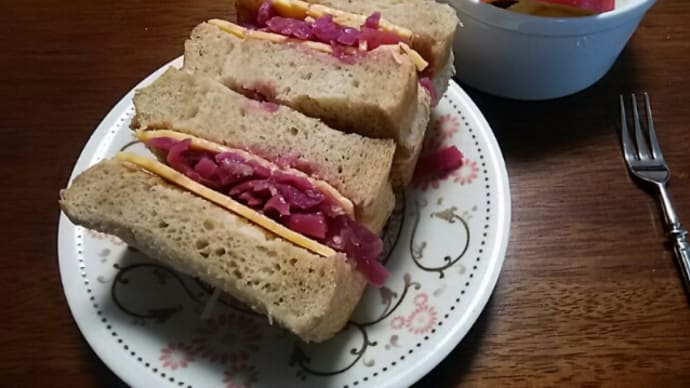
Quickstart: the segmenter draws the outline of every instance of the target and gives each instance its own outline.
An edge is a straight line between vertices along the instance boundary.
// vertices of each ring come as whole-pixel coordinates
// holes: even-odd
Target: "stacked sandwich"
[[[367,285],[381,286],[388,276],[379,260],[383,249],[380,234],[392,211],[396,192],[406,186],[412,177],[436,97],[443,94],[452,73],[452,39],[458,21],[452,8],[429,0],[323,0],[306,2],[295,0],[237,0],[237,21],[214,19],[195,27],[185,45],[184,68],[171,68],[150,85],[136,91],[134,99],[136,113],[130,127],[156,158],[123,152],[84,171],[61,195],[61,208],[74,223],[117,236],[145,254],[204,281],[267,316],[305,341],[324,341],[343,328]]]

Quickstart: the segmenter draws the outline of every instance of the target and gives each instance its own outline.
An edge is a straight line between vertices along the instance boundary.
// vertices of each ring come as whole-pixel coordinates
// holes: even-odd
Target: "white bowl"
[[[654,4],[655,0],[616,0],[616,8],[612,11],[592,16],[568,18],[549,18],[519,14],[475,0],[445,0],[455,8],[462,24],[457,30],[454,44],[457,78],[468,85],[485,92],[503,97],[522,100],[543,100],[565,96],[582,90],[592,85],[607,73],[626,44],[647,10]]]

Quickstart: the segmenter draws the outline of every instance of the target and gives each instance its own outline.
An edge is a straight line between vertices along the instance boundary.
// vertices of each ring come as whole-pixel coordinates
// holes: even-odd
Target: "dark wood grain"
[[[510,176],[513,205],[511,237],[505,265],[493,298],[467,337],[419,386],[640,386],[690,387],[690,310],[665,239],[659,212],[654,200],[627,176],[620,154],[615,119],[616,97],[620,92],[647,91],[652,95],[659,138],[672,171],[671,194],[681,219],[690,224],[690,4],[687,0],[658,0],[610,72],[594,86],[574,96],[546,102],[514,102],[468,90],[493,127],[503,150]],[[15,387],[62,386],[98,387],[123,385],[93,354],[71,318],[60,284],[56,254],[57,196],[90,133],[115,102],[140,79],[182,52],[182,44],[192,27],[203,19],[231,14],[229,1],[44,1],[2,2],[3,25],[0,40],[0,127],[5,141],[0,160],[3,254],[0,335],[0,385]]]

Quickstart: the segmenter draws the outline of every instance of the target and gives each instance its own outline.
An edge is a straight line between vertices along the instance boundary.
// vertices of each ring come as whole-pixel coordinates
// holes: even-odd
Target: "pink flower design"
[[[407,317],[406,326],[411,333],[418,334],[426,333],[433,327],[437,320],[437,313],[433,307],[425,304],[420,306],[412,313]]]
[[[223,383],[226,383],[226,388],[251,388],[253,384],[258,383],[258,371],[255,366],[243,363],[233,363],[229,370],[225,371],[224,376]]]
[[[431,153],[443,147],[447,140],[451,139],[459,130],[460,124],[457,116],[449,114],[446,114],[441,116],[435,121],[434,126],[424,146],[423,154]]]
[[[434,124],[434,127],[438,136],[447,139],[451,137],[460,131],[460,121],[457,116],[450,114],[445,114],[438,118]]]
[[[446,114],[441,116],[437,119],[435,123],[435,127],[437,134],[446,139],[451,137],[456,134],[459,130],[459,121],[457,116],[450,114]]]
[[[416,307],[416,309],[406,317],[402,316],[396,316],[391,322],[391,327],[394,329],[400,329],[404,327],[408,329],[408,331],[414,334],[420,334],[428,332],[434,325],[437,321],[437,313],[432,306],[428,305],[429,297],[427,293],[419,293],[414,297],[413,302]]]
[[[203,358],[209,358],[211,362],[216,362],[225,363],[229,360],[233,362],[237,359],[243,360],[247,358],[248,353],[258,351],[261,338],[260,326],[252,319],[244,315],[239,314],[225,313],[206,320],[204,325],[196,330],[192,342],[195,351]]]
[[[414,297],[414,304],[418,306],[422,306],[426,304],[428,300],[428,295],[425,293],[421,293]]]
[[[479,170],[478,164],[474,161],[469,160],[465,159],[461,167],[453,172],[453,178],[454,182],[464,185],[472,183],[478,176]]]
[[[406,318],[403,316],[396,316],[391,322],[391,327],[394,329],[399,329],[403,327],[404,326],[406,322]]]
[[[175,370],[179,368],[186,368],[194,359],[193,353],[190,346],[179,342],[177,343],[172,343],[161,349],[161,354],[159,358],[164,368]]]

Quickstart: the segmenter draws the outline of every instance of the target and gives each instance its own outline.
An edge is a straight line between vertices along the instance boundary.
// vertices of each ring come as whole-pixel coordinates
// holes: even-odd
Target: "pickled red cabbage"
[[[343,253],[356,263],[357,268],[373,285],[381,286],[389,274],[378,260],[384,248],[381,239],[345,213],[337,201],[319,189],[304,177],[277,170],[272,171],[254,160],[247,160],[239,154],[231,152],[214,153],[190,148],[192,141],[188,139],[180,141],[169,138],[162,137],[148,140],[146,144],[158,153],[163,153],[169,166],[190,178],[206,186],[231,197],[298,233],[302,234]]]

